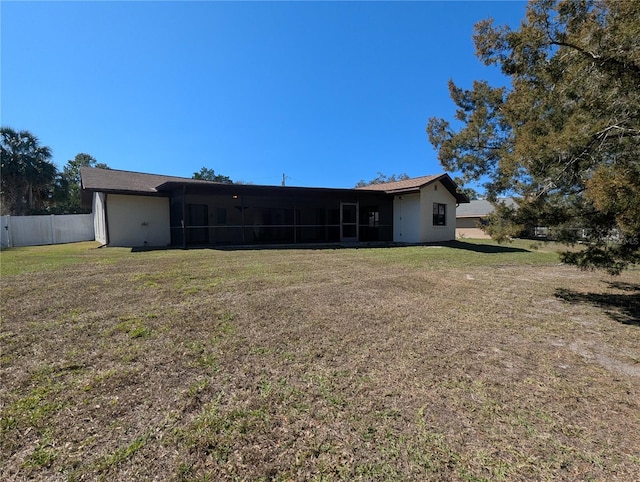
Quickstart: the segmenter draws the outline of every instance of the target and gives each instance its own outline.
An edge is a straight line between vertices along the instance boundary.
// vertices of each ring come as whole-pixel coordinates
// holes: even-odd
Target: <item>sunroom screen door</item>
[[[358,203],[341,203],[341,242],[358,242]]]

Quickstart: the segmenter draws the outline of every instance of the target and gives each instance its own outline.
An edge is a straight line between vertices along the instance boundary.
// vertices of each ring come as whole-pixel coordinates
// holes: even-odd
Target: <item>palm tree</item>
[[[51,149],[46,146],[41,146],[37,137],[27,130],[17,131],[8,127],[2,127],[0,131],[0,155],[2,214],[23,215],[42,209],[55,179],[56,173],[56,166],[50,162],[52,156]]]

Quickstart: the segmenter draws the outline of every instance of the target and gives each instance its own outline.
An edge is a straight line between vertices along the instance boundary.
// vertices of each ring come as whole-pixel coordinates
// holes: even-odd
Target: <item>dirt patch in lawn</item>
[[[640,271],[630,270],[617,279],[560,265],[552,253],[531,253],[523,247],[508,251],[411,248],[396,249],[130,252],[116,249],[81,250],[82,261],[22,272],[17,267],[2,278],[0,479],[14,480],[640,480],[640,331],[634,320]],[[10,251],[2,253],[2,263],[11,263]]]

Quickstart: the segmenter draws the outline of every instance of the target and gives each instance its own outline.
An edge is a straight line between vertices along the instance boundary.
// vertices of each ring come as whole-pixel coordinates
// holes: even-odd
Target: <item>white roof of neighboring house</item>
[[[493,212],[495,208],[493,204],[486,200],[472,200],[467,204],[461,204],[456,211],[456,218],[485,217]],[[512,198],[504,198],[498,199],[498,203],[504,203],[508,206],[517,207],[517,202]]]

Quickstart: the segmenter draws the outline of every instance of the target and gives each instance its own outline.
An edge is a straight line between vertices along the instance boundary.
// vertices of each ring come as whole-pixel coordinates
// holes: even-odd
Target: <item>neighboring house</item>
[[[179,246],[238,245],[381,242],[418,243],[446,241],[455,239],[455,216],[457,203],[468,203],[468,198],[456,190],[457,186],[447,174],[423,177],[353,189],[315,188],[228,184],[184,178],[86,167],[81,169],[83,202],[93,207],[96,240],[109,246]]]
[[[456,212],[456,225],[455,234],[456,238],[473,238],[486,239],[491,238],[483,230],[480,226],[484,223],[487,216],[493,212],[495,208],[492,203],[486,200],[473,200],[468,203],[459,207]],[[516,200],[510,198],[498,199],[498,202],[503,202],[509,206],[517,206]]]

